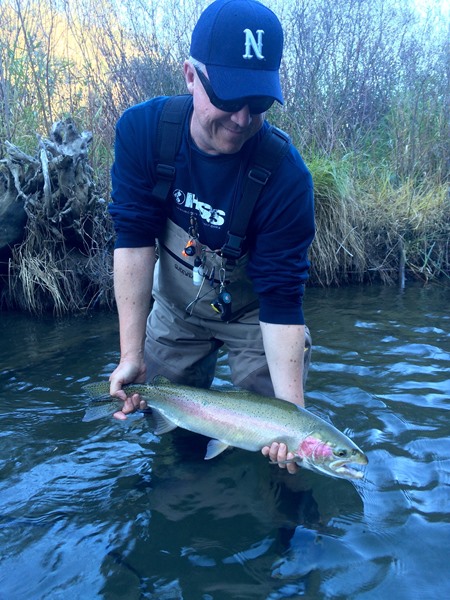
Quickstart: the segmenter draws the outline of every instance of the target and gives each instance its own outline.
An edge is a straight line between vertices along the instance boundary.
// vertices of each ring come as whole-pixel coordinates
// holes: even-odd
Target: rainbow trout
[[[129,397],[137,392],[151,409],[156,421],[155,433],[159,435],[179,427],[212,438],[208,444],[205,459],[212,459],[230,446],[252,451],[258,451],[275,441],[285,443],[295,458],[287,462],[295,462],[302,467],[335,477],[349,479],[361,479],[364,473],[353,466],[368,464],[367,456],[349,438],[329,423],[308,411],[289,402],[263,396],[243,390],[209,390],[173,384],[163,377],[156,377],[152,384],[130,384],[123,387]],[[109,382],[102,382],[83,386],[92,398],[108,397],[108,403],[102,405],[98,403],[87,410],[83,421],[91,421],[121,409],[122,401],[109,397]]]

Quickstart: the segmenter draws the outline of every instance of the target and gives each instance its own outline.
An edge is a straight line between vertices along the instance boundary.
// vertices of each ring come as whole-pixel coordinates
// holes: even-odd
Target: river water
[[[269,600],[292,598],[431,600],[450,597],[450,287],[409,285],[404,291],[379,286],[307,290],[306,315],[313,334],[314,348],[307,393],[308,407],[348,433],[370,458],[364,481],[355,485],[303,470],[294,476],[270,464],[260,454],[233,449],[210,461],[203,461],[206,439],[179,429],[156,438],[146,419],[137,415],[124,423],[109,419],[86,423],[81,420],[89,401],[81,386],[87,382],[106,379],[118,359],[117,317],[106,313],[60,319],[36,318],[10,313],[0,314],[0,599],[48,599]],[[220,358],[215,385],[228,385],[226,356]]]

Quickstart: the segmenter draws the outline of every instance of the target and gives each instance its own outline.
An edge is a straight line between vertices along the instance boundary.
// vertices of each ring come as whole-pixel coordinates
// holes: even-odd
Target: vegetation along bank
[[[436,2],[431,10],[418,10],[415,2],[348,0],[266,0],[283,22],[286,49],[282,72],[285,106],[271,108],[267,118],[290,134],[312,172],[315,188],[317,235],[311,250],[311,286],[378,281],[391,284],[414,278],[426,282],[450,279],[449,119],[448,16]],[[188,32],[207,2],[194,1],[84,0],[4,0],[0,5],[0,281],[1,309],[17,308],[35,313],[50,310],[58,314],[114,305],[111,278],[113,234],[106,208],[109,196],[109,172],[113,158],[114,125],[125,108],[152,96],[185,92],[181,67],[189,48]]]

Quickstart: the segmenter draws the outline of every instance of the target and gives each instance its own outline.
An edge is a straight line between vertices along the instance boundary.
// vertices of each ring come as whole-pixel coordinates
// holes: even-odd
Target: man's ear
[[[188,92],[193,95],[194,84],[195,70],[191,63],[189,61],[185,61],[184,64],[184,75],[187,88]]]

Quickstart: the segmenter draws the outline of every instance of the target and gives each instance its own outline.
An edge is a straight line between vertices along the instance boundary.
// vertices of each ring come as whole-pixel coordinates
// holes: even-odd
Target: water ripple
[[[8,316],[0,322],[2,338],[10,341],[0,348],[0,495],[1,593],[6,598],[64,599],[69,598],[154,598],[160,600],[269,600],[296,598],[369,600],[394,596],[398,599],[450,597],[447,560],[449,540],[448,493],[450,486],[450,318],[448,314],[448,289],[409,287],[404,292],[375,286],[334,290],[308,290],[304,308],[314,339],[313,359],[306,394],[309,408],[349,434],[369,455],[365,479],[355,484],[304,471],[293,477],[272,466],[258,454],[233,449],[208,462],[203,460],[207,439],[177,430],[156,438],[144,419],[120,423],[112,419],[91,423],[80,422],[88,400],[81,387],[87,382],[107,378],[119,358],[116,315],[60,320]],[[221,354],[214,384],[231,385],[225,352]]]

